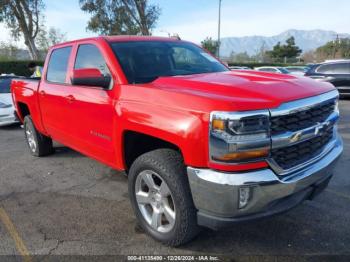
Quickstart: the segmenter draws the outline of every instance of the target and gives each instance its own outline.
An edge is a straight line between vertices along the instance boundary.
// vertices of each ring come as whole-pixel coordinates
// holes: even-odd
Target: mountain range
[[[232,52],[237,53],[247,52],[250,56],[258,53],[262,48],[265,50],[271,50],[273,46],[279,42],[284,43],[286,39],[292,36],[295,38],[296,45],[298,45],[304,52],[312,50],[327,43],[328,42],[336,39],[337,35],[342,38],[350,37],[350,34],[340,34],[334,31],[320,30],[301,30],[291,29],[281,33],[277,35],[268,37],[266,36],[256,36],[234,37],[225,37],[221,39],[220,54],[221,57],[229,57]]]

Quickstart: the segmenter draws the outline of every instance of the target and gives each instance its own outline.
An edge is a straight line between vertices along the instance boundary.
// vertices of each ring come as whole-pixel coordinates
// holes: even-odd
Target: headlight
[[[210,157],[211,161],[232,163],[256,161],[266,158],[269,154],[271,141],[270,142],[269,119],[269,110],[258,110],[260,111],[236,112],[211,112],[209,142],[210,140]]]
[[[9,108],[13,106],[11,104],[7,104],[0,102],[0,108]]]

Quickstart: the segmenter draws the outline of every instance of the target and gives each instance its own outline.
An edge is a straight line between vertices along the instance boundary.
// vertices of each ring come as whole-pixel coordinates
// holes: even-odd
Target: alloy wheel
[[[37,144],[34,137],[33,131],[26,125],[26,129],[25,130],[27,141],[31,151],[34,152],[36,151],[37,145]]]
[[[135,185],[135,189],[136,199],[139,209],[143,217],[150,226],[155,230],[161,233],[166,233],[172,230],[175,224],[176,214],[175,206],[173,198],[169,188],[167,184],[156,172],[149,170],[145,170],[140,173],[137,177]]]

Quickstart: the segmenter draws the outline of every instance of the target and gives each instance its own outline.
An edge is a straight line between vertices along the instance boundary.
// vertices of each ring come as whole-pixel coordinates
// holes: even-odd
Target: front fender
[[[115,141],[122,141],[122,135],[124,130],[128,130],[137,132],[156,137],[175,145],[180,149],[183,155],[185,164],[198,167],[205,167],[207,163],[208,149],[208,126],[209,116],[202,113],[179,110],[145,103],[129,102],[121,102],[116,105],[116,111],[118,115],[120,125],[117,126],[119,138]],[[118,147],[120,150],[119,155],[122,156],[122,143]]]

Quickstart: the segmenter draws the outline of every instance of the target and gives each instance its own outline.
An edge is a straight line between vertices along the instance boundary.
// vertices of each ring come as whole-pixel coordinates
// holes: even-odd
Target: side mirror
[[[73,72],[73,76],[71,80],[72,84],[73,85],[88,86],[97,87],[101,87],[105,89],[109,88],[111,81],[111,77],[109,76],[104,76],[99,69],[95,68],[86,68],[82,69],[75,69]]]

